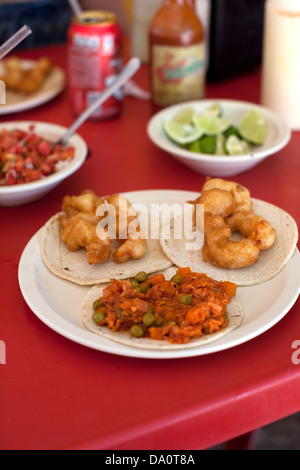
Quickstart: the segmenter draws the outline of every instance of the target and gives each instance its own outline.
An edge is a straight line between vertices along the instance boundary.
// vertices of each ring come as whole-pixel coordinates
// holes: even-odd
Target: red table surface
[[[157,360],[124,357],[93,350],[71,341],[51,330],[36,317],[24,301],[19,288],[17,274],[19,259],[27,243],[40,227],[59,209],[63,195],[77,193],[86,188],[94,189],[98,194],[147,189],[171,189],[200,191],[205,177],[190,170],[153,145],[146,135],[146,125],[152,114],[149,102],[126,96],[122,116],[108,121],[85,123],[79,132],[88,144],[91,154],[80,170],[70,177],[43,199],[20,207],[0,208],[1,231],[0,258],[1,306],[0,339],[6,346],[6,364],[0,364],[0,448],[8,449],[204,449],[265,425],[300,410],[300,366],[292,362],[292,342],[300,339],[300,302],[296,302],[287,315],[267,332],[248,342],[225,351],[192,358]],[[289,212],[299,225],[300,215],[299,192],[300,160],[299,156],[300,134],[294,133],[287,147],[251,170],[232,178],[250,189],[253,197],[270,202]],[[260,70],[256,70],[220,83],[207,85],[206,98],[240,99],[258,103],[260,94]],[[34,109],[0,117],[2,122],[10,120],[41,120],[68,126],[73,122],[67,88],[52,101]],[[60,67],[66,68],[66,48],[61,45],[21,52],[24,58],[34,59],[47,54]],[[137,83],[148,89],[148,69],[143,65],[134,78]]]

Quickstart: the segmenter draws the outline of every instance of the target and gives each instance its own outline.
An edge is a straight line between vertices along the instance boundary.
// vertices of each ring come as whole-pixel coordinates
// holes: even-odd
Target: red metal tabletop
[[[293,342],[300,339],[300,302],[296,302],[279,322],[259,336],[232,348],[206,355],[186,358],[154,360],[115,355],[88,348],[57,333],[43,323],[25,303],[18,285],[18,265],[22,252],[31,238],[54,213],[58,212],[64,195],[78,193],[88,187],[100,194],[138,190],[164,189],[200,191],[206,177],[192,171],[152,144],[145,131],[152,112],[149,102],[126,96],[122,116],[103,122],[86,122],[79,131],[90,149],[91,155],[79,170],[42,199],[24,206],[0,208],[1,311],[0,322],[0,339],[6,350],[6,361],[0,365],[0,449],[204,449],[248,432],[300,410],[300,364],[292,360]],[[299,186],[300,162],[299,156],[300,134],[294,132],[287,147],[249,171],[233,178],[249,188],[253,197],[272,203],[287,211],[300,224]],[[207,86],[206,97],[245,100],[258,103],[260,94],[260,70],[255,70],[247,74]],[[68,91],[66,87],[55,99],[33,109],[14,114],[1,116],[1,122],[9,120],[31,120],[46,121],[68,126],[75,120],[69,107]],[[34,59],[47,54],[59,67],[66,68],[66,48],[62,45],[21,52],[24,58]],[[148,69],[143,65],[134,78],[137,83],[148,90]]]

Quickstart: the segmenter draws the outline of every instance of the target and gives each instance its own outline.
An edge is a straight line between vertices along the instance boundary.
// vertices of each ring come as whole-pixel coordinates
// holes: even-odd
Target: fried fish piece
[[[116,231],[117,239],[122,242],[121,246],[113,252],[113,260],[118,263],[123,263],[130,259],[139,259],[146,253],[147,247],[147,242],[144,233],[139,225],[137,215],[133,207],[128,200],[128,199],[123,196],[117,195],[112,195],[107,198],[108,205],[109,203],[115,208],[116,220]],[[130,223],[134,230],[134,237],[129,232]]]
[[[63,200],[62,207],[62,211],[66,213],[67,216],[73,215],[79,212],[89,212],[96,213],[97,207],[100,205],[105,203],[105,200],[103,198],[99,197],[91,190],[85,190],[78,196],[65,196]]]
[[[105,201],[98,197],[93,191],[88,190],[77,196],[64,196],[62,207],[63,214],[59,218],[59,222],[62,229],[61,233],[62,241],[66,243],[69,251],[76,251],[81,247],[86,248],[88,262],[91,264],[101,263],[106,261],[110,258],[111,250],[110,241],[108,235],[103,230],[99,238],[98,224],[103,217],[96,215],[97,207]]]
[[[97,231],[97,225],[100,218],[90,213],[79,212],[68,217],[64,217],[60,218],[60,224],[62,228],[61,237],[62,237],[62,241],[66,243],[69,250],[72,251],[78,251],[80,247],[86,248],[87,257],[89,264],[93,264],[105,262],[109,259],[111,252],[110,242],[108,237],[99,238]]]
[[[127,198],[116,194],[104,197],[98,197],[92,190],[88,190],[77,196],[65,196],[63,200],[62,209],[63,213],[59,218],[59,222],[62,229],[61,236],[70,251],[76,251],[81,247],[86,248],[87,256],[89,264],[101,263],[107,261],[111,255],[112,249],[111,244],[114,239],[118,240],[121,244],[112,254],[113,260],[117,263],[123,263],[130,259],[139,259],[144,255],[147,249],[147,243],[143,232],[140,227],[137,215]],[[109,211],[109,204],[114,208],[114,225],[112,228],[107,222],[107,215]],[[130,224],[135,224],[135,236],[129,232]],[[106,210],[98,211],[99,206]],[[99,222],[104,221],[103,225]]]

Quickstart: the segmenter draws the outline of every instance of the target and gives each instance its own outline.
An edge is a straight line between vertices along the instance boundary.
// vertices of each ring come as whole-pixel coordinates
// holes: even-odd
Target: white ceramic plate
[[[6,91],[6,104],[0,104],[0,115],[4,115],[24,111],[41,105],[49,101],[59,94],[63,89],[65,85],[65,73],[61,68],[54,66],[52,70],[45,80],[40,89],[33,93],[26,95],[14,92],[8,89]],[[21,63],[24,68],[29,68],[34,67],[35,61],[27,60],[22,60]],[[0,62],[0,75],[4,74],[4,66]]]
[[[36,316],[51,329],[68,339],[85,346],[97,350],[113,354],[132,357],[164,359],[189,357],[203,355],[224,350],[239,345],[256,337],[269,329],[284,317],[294,304],[300,292],[300,283],[298,274],[300,267],[300,255],[297,249],[286,267],[274,279],[258,285],[247,287],[238,287],[237,296],[242,305],[244,312],[244,317],[241,325],[235,330],[229,333],[221,339],[203,346],[173,351],[141,350],[120,344],[101,337],[91,332],[84,327],[81,320],[81,309],[82,303],[90,287],[86,286],[80,286],[55,276],[45,267],[41,259],[39,242],[40,231],[34,235],[25,248],[19,263],[19,283],[21,291],[26,302]],[[131,202],[144,204],[165,202],[169,204],[185,200],[190,193],[183,191],[139,191],[125,194]]]
[[[253,167],[268,157],[274,154],[287,145],[291,136],[290,130],[282,118],[270,110],[257,104],[240,101],[215,99],[217,100],[206,100],[187,102],[165,108],[154,115],[150,120],[147,127],[148,136],[155,145],[173,156],[182,163],[194,170],[200,173],[211,176],[232,176],[243,172]],[[247,110],[255,108],[259,109],[265,117],[267,124],[267,130],[265,143],[262,146],[252,147],[251,153],[237,156],[220,156],[200,154],[184,149],[170,141],[162,129],[162,123],[164,119],[170,120],[178,111],[188,107],[193,107],[198,113],[202,112],[214,103],[219,103],[223,111],[224,117],[228,118],[232,124],[238,125],[241,117]]]
[[[77,134],[76,134],[69,139],[68,146],[75,148],[75,153],[73,158],[66,166],[55,173],[44,178],[33,182],[16,185],[0,186],[0,206],[15,206],[25,204],[31,202],[40,198],[46,194],[66,178],[79,169],[85,160],[87,155],[87,146],[84,140]],[[4,128],[9,130],[20,129],[27,131],[31,125],[35,125],[35,132],[43,137],[50,142],[56,142],[62,137],[67,130],[65,127],[45,122],[29,121],[13,121],[11,122],[5,122],[0,124],[0,131]]]

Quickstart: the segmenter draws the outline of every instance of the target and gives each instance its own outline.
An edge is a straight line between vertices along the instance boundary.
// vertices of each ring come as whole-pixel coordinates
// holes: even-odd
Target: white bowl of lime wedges
[[[233,176],[244,172],[255,166],[266,158],[280,151],[289,142],[291,135],[290,129],[281,117],[272,111],[257,104],[233,100],[203,100],[182,103],[168,107],[157,113],[150,119],[147,128],[148,135],[152,142],[161,149],[169,153],[182,163],[197,172],[209,176],[218,176],[222,177]]]

